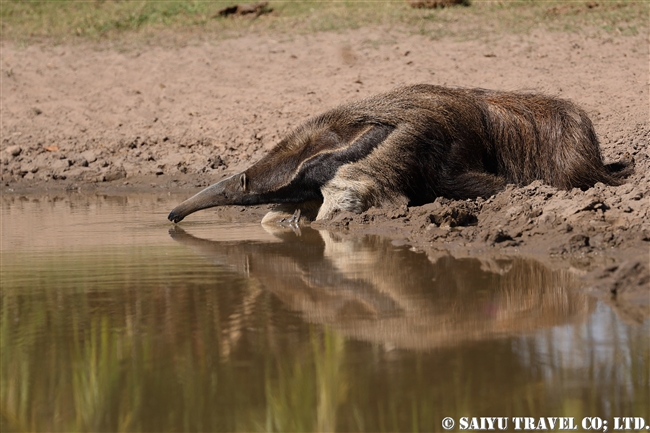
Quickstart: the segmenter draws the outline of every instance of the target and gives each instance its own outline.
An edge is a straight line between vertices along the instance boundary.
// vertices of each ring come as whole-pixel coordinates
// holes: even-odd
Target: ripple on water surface
[[[165,220],[168,211],[184,197],[143,195],[97,196],[75,194],[57,197],[2,197],[0,352],[2,431],[19,430],[60,431],[82,430],[145,431],[362,430],[439,430],[443,417],[480,416],[598,416],[644,416],[649,420],[650,325],[626,325],[605,305],[576,290],[579,282],[571,273],[521,258],[465,258],[417,253],[377,236],[358,237],[304,228],[299,232],[219,221],[211,211],[199,212],[175,228]]]

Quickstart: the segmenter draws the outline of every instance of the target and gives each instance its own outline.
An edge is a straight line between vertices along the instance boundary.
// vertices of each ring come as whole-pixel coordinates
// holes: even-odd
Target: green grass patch
[[[333,0],[311,1],[302,0],[286,1],[270,1],[268,7],[272,12],[257,16],[225,17],[219,15],[219,10],[238,2],[184,0],[2,0],[0,4],[1,39],[27,42],[44,39],[65,40],[75,39],[88,40],[158,36],[166,30],[220,39],[251,33],[277,32],[291,34],[300,34],[324,31],[339,31],[372,25],[395,26],[435,38],[449,36],[472,38],[503,32],[527,32],[541,27],[548,30],[578,32],[586,29],[619,35],[633,35],[648,31],[648,19],[649,3],[645,1],[540,1],[532,0],[510,1],[488,1],[474,0],[469,7],[461,6],[439,9],[412,9],[405,0],[387,1],[363,1]]]

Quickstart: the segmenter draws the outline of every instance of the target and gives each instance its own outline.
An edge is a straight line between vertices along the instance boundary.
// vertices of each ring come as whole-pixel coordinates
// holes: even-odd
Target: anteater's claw
[[[301,215],[301,211],[300,209],[296,209],[296,210],[289,221],[289,223],[293,225],[297,225],[299,223]]]

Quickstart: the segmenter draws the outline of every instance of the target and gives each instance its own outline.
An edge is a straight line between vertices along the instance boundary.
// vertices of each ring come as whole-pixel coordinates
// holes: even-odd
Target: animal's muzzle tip
[[[167,216],[168,220],[174,223],[176,223],[180,222],[183,218],[183,217],[177,214],[177,213],[173,211]]]

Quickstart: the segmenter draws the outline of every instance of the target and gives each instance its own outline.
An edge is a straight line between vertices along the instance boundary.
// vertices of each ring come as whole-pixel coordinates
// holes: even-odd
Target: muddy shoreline
[[[190,41],[178,46],[144,45],[121,50],[108,43],[47,46],[42,45],[19,46],[3,40],[0,193],[7,196],[79,194],[182,193],[188,195],[252,164],[303,120],[341,103],[389,90],[399,85],[416,83],[540,92],[572,100],[585,109],[595,125],[606,163],[629,157],[635,160],[635,172],[624,185],[613,187],[599,184],[588,190],[561,191],[538,182],[519,188],[512,186],[493,197],[471,201],[439,200],[421,207],[372,209],[360,215],[339,213],[332,221],[313,224],[344,235],[381,234],[433,257],[440,254],[469,255],[527,255],[555,266],[569,268],[584,277],[586,290],[615,307],[625,318],[638,323],[650,317],[650,168],[650,130],[647,77],[648,35],[619,36],[535,31],[525,35],[506,35],[478,40],[430,39],[396,29],[365,28],[341,32],[273,38],[251,35],[223,41]],[[223,219],[259,221],[270,206],[248,208],[234,207],[208,211]]]

